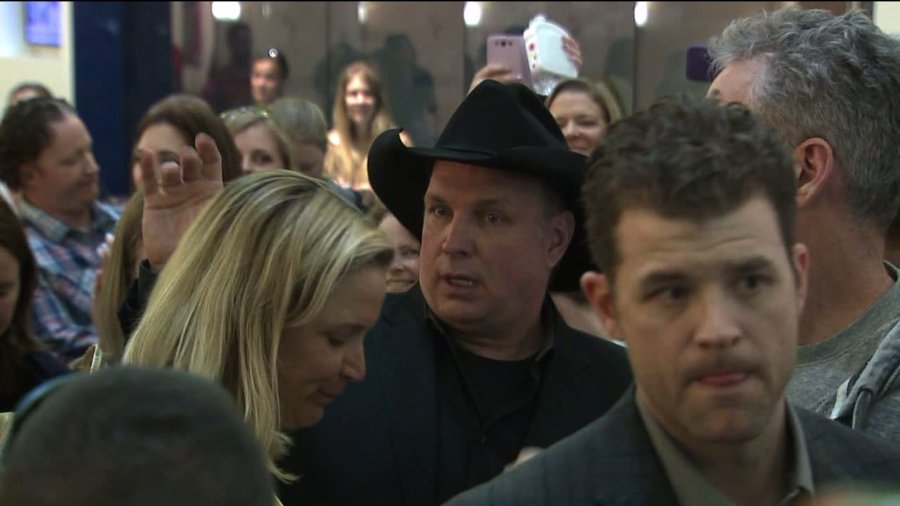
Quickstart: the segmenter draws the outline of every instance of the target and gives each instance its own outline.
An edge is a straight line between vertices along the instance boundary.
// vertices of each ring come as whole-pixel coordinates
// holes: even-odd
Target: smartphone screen
[[[532,88],[532,80],[523,36],[519,35],[497,34],[489,36],[487,40],[487,63],[503,65],[511,71],[519,81]]]

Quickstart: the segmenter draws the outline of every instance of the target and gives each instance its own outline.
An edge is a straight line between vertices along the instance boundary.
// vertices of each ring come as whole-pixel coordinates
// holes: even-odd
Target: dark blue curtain
[[[143,113],[155,102],[173,91],[173,69],[169,2],[73,2],[75,102],[80,115],[93,136],[95,155],[101,167],[101,184],[106,194],[119,196],[126,195],[131,191],[131,151],[134,140],[134,130]]]

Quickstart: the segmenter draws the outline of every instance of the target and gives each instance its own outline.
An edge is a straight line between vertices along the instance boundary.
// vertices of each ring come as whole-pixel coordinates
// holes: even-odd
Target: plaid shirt
[[[21,198],[19,205],[19,213],[38,267],[38,286],[34,296],[33,328],[37,337],[49,345],[52,351],[67,361],[81,356],[88,347],[97,341],[91,315],[93,285],[97,271],[102,265],[97,249],[104,242],[106,234],[112,234],[120,213],[113,207],[95,201],[92,208],[92,222],[89,231],[72,228]]]

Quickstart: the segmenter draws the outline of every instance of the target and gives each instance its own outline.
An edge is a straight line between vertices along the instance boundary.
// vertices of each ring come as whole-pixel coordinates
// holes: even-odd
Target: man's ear
[[[548,247],[548,254],[549,268],[554,268],[562,258],[566,251],[572,239],[575,228],[575,220],[571,211],[566,210],[558,213],[550,219],[549,226]]]
[[[826,140],[819,137],[813,137],[805,140],[794,148],[793,153],[795,172],[797,179],[797,202],[800,207],[807,205],[823,192],[834,173],[834,154],[830,145]]]
[[[595,271],[588,271],[582,275],[580,282],[582,290],[604,327],[612,338],[625,341],[618,323],[618,319],[616,314],[612,288],[609,278],[605,275]]]

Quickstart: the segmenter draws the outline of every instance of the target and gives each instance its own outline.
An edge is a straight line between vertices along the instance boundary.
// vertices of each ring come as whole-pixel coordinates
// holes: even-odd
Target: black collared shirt
[[[445,331],[446,327],[430,310],[427,317],[435,341],[438,394],[438,430],[437,503],[442,503],[459,493],[489,480],[502,472],[505,467],[516,460],[523,445],[532,421],[543,371],[551,355],[554,340],[551,310],[546,302],[541,317],[544,330],[544,344],[540,352],[525,360],[511,361],[494,360],[478,356],[459,346]]]

